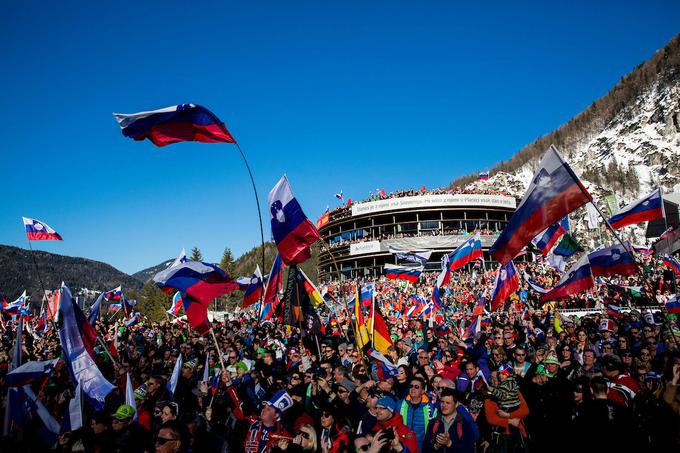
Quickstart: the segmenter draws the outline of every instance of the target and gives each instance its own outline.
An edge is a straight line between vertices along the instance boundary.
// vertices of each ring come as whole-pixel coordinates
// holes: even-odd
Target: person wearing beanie
[[[412,453],[417,453],[420,451],[417,439],[415,433],[403,423],[403,417],[397,412],[398,403],[390,396],[383,396],[377,402],[374,410],[377,422],[372,429],[373,434],[383,430],[383,436],[387,436],[390,441],[390,446],[389,451],[399,453],[403,452]],[[384,433],[391,430],[392,434]]]
[[[500,409],[506,412],[512,412],[518,409],[520,404],[519,393],[519,386],[514,376],[512,364],[505,363],[500,365],[498,372],[498,377],[499,383],[493,390],[492,394]]]

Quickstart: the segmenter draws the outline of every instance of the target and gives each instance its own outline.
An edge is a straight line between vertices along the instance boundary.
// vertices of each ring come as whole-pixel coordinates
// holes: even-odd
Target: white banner
[[[362,215],[372,213],[396,210],[415,208],[452,207],[491,207],[516,208],[516,202],[515,197],[499,195],[463,194],[443,194],[441,195],[429,195],[405,197],[358,203],[352,205],[352,216]]]
[[[350,244],[350,255],[358,255],[363,254],[380,252],[380,241],[368,241],[366,242],[357,243],[353,244]]]
[[[595,230],[599,228],[598,212],[595,206],[591,202],[586,204],[588,226],[590,230]]]

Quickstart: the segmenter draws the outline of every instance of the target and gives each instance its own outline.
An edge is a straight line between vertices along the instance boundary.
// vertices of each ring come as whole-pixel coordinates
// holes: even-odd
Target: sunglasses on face
[[[347,390],[343,388],[339,388],[337,392],[340,393],[348,393],[348,391]]]
[[[361,452],[368,451],[369,447],[370,449],[369,444],[366,444],[358,447],[356,447],[356,451],[358,452],[361,451]]]
[[[163,445],[167,443],[168,442],[170,442],[178,440],[179,439],[170,438],[166,438],[158,436],[155,439],[155,443],[161,445]]]
[[[414,385],[410,385],[410,388],[415,389],[421,389],[421,386],[416,384],[412,384]]]
[[[302,431],[301,430],[300,435],[301,437],[308,440],[312,437],[311,436],[308,432]]]
[[[329,412],[322,412],[321,414],[321,418],[322,417],[328,418],[332,416]]]

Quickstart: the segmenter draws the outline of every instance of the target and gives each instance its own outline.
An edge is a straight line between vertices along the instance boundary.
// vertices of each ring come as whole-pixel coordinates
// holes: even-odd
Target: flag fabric
[[[594,287],[594,282],[591,271],[590,264],[588,260],[588,256],[584,254],[572,266],[553,289],[547,293],[541,296],[541,302],[544,302],[565,297],[582,292]]]
[[[25,289],[22,294],[14,301],[8,304],[4,299],[2,309],[9,312],[17,312],[28,304],[28,297]]]
[[[634,275],[637,269],[634,258],[630,252],[622,245],[618,244],[613,246],[597,250],[588,254],[588,259],[590,263],[593,276],[605,276],[622,275],[627,276]]]
[[[311,301],[313,306],[315,307],[319,305],[324,302],[324,298],[319,290],[312,282],[302,269],[299,270],[303,279],[304,288],[308,295]]]
[[[187,320],[192,328],[198,335],[203,336],[210,332],[211,328],[208,316],[208,308],[211,301],[205,302],[194,299],[187,295],[182,298],[183,307],[187,318]]]
[[[229,143],[237,143],[220,119],[206,108],[196,104],[180,104],[161,109],[130,114],[113,114],[120,127],[124,136],[132,138],[137,141],[148,139],[158,147],[180,142],[193,141],[208,143],[224,142]]]
[[[156,274],[153,278],[159,288],[173,288],[180,291],[193,300],[199,301],[206,306],[214,299],[228,293],[238,289],[238,284],[216,265],[207,263],[191,261],[190,261],[168,268]],[[187,308],[185,299],[185,310]]]
[[[449,262],[449,270],[452,271],[459,269],[476,259],[483,259],[483,254],[480,234],[478,233],[464,243],[460,245],[457,249],[450,253],[448,258]]]
[[[362,309],[361,297],[360,292],[365,292],[372,291],[372,284],[362,288],[357,284],[355,300],[353,305],[354,309],[355,327],[355,334],[357,345],[361,349],[370,342],[370,337],[363,314]]]
[[[424,266],[426,265],[433,251],[426,250],[418,251],[408,251],[395,248],[390,246],[388,251],[396,256],[398,262],[406,262],[413,263]]]
[[[6,374],[6,385],[12,387],[17,387],[30,384],[43,378],[51,374],[58,360],[57,359],[41,361],[31,361],[19,366]]]
[[[75,431],[83,427],[82,393],[80,384],[77,384],[74,395],[69,402],[68,409],[63,419],[61,429],[61,433]]]
[[[572,235],[567,233],[562,238],[558,244],[553,251],[554,254],[566,257],[569,257],[573,255],[578,252],[583,252],[584,248],[578,243]]]
[[[184,263],[188,261],[187,258],[185,248],[182,248],[179,254],[172,264],[168,267],[174,267]]]
[[[450,271],[450,261],[449,254],[443,254],[441,261],[441,271],[437,278],[435,288],[440,288],[446,285],[450,282],[451,269]]]
[[[125,404],[131,406],[134,411],[134,415],[133,420],[136,422],[138,418],[138,413],[135,401],[134,392],[129,372],[126,375],[126,381],[125,400]]]
[[[100,315],[102,302],[105,298],[105,294],[103,293],[98,296],[95,302],[91,307],[90,312],[88,316],[88,321],[92,327],[95,327]]]
[[[672,314],[680,314],[680,298],[678,295],[674,295],[673,297],[666,301],[665,306],[667,313]]]
[[[488,171],[484,171],[479,173],[479,180],[485,181],[489,179],[489,173]]]
[[[526,273],[525,275],[525,280],[531,289],[541,294],[544,294],[550,291],[547,289],[541,286],[527,275]]]
[[[174,317],[178,317],[183,304],[181,293],[180,291],[176,291],[173,297],[171,306],[166,312]]]
[[[174,394],[179,380],[182,367],[182,355],[180,354],[177,359],[174,366],[173,372],[169,381],[167,382],[166,387],[172,398],[174,398]]]
[[[44,222],[34,219],[22,217],[28,240],[34,241],[47,240],[56,240],[60,241],[64,239],[60,236],[57,232]]]
[[[368,320],[368,325],[371,329],[370,335],[372,340],[372,348],[384,354],[388,354],[387,350],[393,343],[390,336],[390,332],[384,319],[379,310],[374,305]]]
[[[108,311],[111,311],[116,312],[122,309],[122,304],[118,303],[119,304],[110,304],[108,308]]]
[[[138,312],[132,316],[124,322],[124,325],[129,328],[135,325],[139,322],[141,318],[141,314]]]
[[[516,291],[519,287],[519,279],[513,262],[509,261],[506,265],[500,265],[496,279],[494,289],[492,293],[491,304],[491,311],[495,311],[500,308],[510,295]]]
[[[299,268],[296,266],[291,268],[289,275],[289,280],[286,291],[286,305],[284,309],[284,324],[300,328],[303,334],[321,334],[321,321],[313,306],[311,299],[305,287],[306,278],[302,274]]]
[[[598,211],[593,202],[591,202],[586,204],[587,219],[588,225],[589,230],[595,230],[599,228],[599,215]]]
[[[623,314],[620,307],[618,306],[609,304],[606,308],[606,312],[608,316],[615,318],[619,318],[623,316]]]
[[[204,365],[203,374],[201,382],[209,382],[210,378],[209,365],[209,359],[210,355],[206,353],[206,360]]]
[[[278,294],[281,290],[283,285],[283,270],[285,266],[283,263],[281,255],[277,253],[272,266],[266,288],[264,294],[263,299],[265,303],[272,303],[277,300]]]
[[[680,264],[675,258],[667,256],[665,256],[662,260],[662,264],[672,270],[675,276],[680,276]]]
[[[63,354],[73,382],[76,385],[80,384],[84,394],[88,396],[91,404],[98,410],[103,410],[105,397],[113,390],[114,386],[105,379],[98,368],[92,357],[92,327],[87,321],[72,297],[69,289],[64,285],[62,289],[60,312],[62,323],[59,330],[59,335]]]
[[[472,312],[472,316],[479,316],[483,315],[486,302],[486,298],[485,297],[480,295],[477,299],[477,301],[475,307],[474,307]]]
[[[624,207],[609,219],[610,225],[615,229],[619,229],[629,225],[637,224],[647,221],[664,218],[664,213],[663,198],[661,188],[658,189],[646,196]]]
[[[330,215],[327,211],[317,220],[316,224],[316,228],[319,229],[329,223]]]
[[[58,313],[59,309],[60,297],[61,292],[58,289],[53,291],[46,291],[44,298],[45,302],[46,312],[52,319],[54,322],[58,322]]]
[[[552,225],[540,233],[539,235],[532,239],[531,243],[545,256],[547,256],[549,252],[560,237],[566,233],[569,229],[568,216],[564,216],[559,222]]]
[[[268,200],[270,210],[272,234],[278,250],[285,264],[289,265],[302,263],[311,257],[310,246],[320,238],[318,230],[305,215],[293,194],[286,176],[284,175],[269,193]]]
[[[121,300],[122,296],[122,288],[123,287],[119,286],[117,287],[104,293],[104,298],[108,300]]]
[[[335,198],[339,200],[341,200],[344,198],[343,195],[342,189],[340,192],[335,194]]]
[[[481,328],[481,316],[476,316],[467,328],[463,336],[463,339],[468,340],[466,339],[474,338],[477,333],[480,332]]]
[[[409,281],[407,282],[413,283],[417,282],[421,273],[423,269],[423,266],[410,266],[410,267],[394,265],[389,263],[385,263],[383,272],[388,279]]]
[[[381,352],[373,348],[368,347],[366,350],[366,355],[376,360],[376,367],[378,374],[380,380],[383,380],[394,377],[398,374],[398,367],[387,359]]]
[[[23,404],[26,416],[25,420],[29,423],[32,429],[29,432],[37,434],[42,443],[50,449],[56,445],[60,431],[60,425],[47,409],[42,402],[35,394],[30,386],[21,387],[20,393],[23,400]]]
[[[538,169],[520,204],[490,250],[491,255],[503,264],[507,264],[520,250],[542,231],[579,207],[593,199],[569,166],[562,158],[555,147],[551,146],[547,151],[541,161]]]
[[[263,279],[261,271],[258,264],[255,271],[249,281],[249,283],[245,291],[243,296],[242,307],[246,308],[260,301],[262,297],[263,291]]]

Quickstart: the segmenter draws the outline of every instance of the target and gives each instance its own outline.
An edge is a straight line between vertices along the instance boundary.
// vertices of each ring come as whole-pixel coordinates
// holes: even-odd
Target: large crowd
[[[469,330],[478,297],[493,284],[494,272],[475,265],[456,273],[446,289],[441,310],[410,317],[405,315],[415,296],[428,301],[435,276],[424,273],[416,284],[378,278],[325,283],[327,301],[317,307],[323,326],[322,333],[313,335],[282,323],[260,323],[256,310],[240,313],[234,319],[211,323],[214,335],[200,336],[181,323],[143,321],[131,327],[101,318],[96,327],[103,341],[94,351],[98,368],[116,388],[107,396],[105,408],[96,412],[85,403],[85,425],[76,431],[62,430],[55,448],[65,452],[159,452],[322,453],[366,452],[370,453],[562,451],[677,451],[680,446],[680,380],[679,329],[675,315],[664,315],[663,304],[676,290],[676,279],[652,258],[645,258],[646,277],[600,280],[593,290],[559,303],[539,304],[539,294],[527,286],[526,280],[550,287],[560,275],[543,263],[518,263],[523,284],[498,312],[484,312],[479,330]],[[346,301],[358,285],[374,284],[377,306],[382,309],[392,343],[382,360],[356,343]],[[63,422],[74,390],[64,360],[59,360],[52,374],[33,385],[35,393],[53,416]],[[22,361],[60,358],[60,338],[52,331],[42,335],[24,335]],[[29,424],[18,425],[2,440],[3,451],[43,451],[47,448]],[[5,372],[12,357],[15,335],[10,321],[2,336],[0,385],[6,394]],[[124,403],[127,375],[132,381],[136,409]],[[183,365],[175,388],[167,385],[180,355]],[[567,315],[568,308],[601,308],[581,317]],[[631,309],[615,317],[606,314],[606,305]]]

